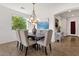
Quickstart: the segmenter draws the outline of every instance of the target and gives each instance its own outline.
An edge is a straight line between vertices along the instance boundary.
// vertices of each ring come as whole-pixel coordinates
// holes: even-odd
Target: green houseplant
[[[23,17],[17,16],[12,16],[12,28],[13,30],[17,30],[26,29],[26,21]]]

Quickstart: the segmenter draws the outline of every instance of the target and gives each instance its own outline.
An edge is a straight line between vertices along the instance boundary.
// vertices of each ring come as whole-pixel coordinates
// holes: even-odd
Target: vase
[[[37,29],[36,31],[35,25],[33,29],[32,28],[32,32],[35,36]]]

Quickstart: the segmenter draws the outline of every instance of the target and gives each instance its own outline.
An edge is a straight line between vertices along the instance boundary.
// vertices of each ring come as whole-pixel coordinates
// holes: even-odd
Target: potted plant
[[[26,21],[23,17],[17,16],[12,16],[12,28],[13,30],[17,30],[26,29]]]

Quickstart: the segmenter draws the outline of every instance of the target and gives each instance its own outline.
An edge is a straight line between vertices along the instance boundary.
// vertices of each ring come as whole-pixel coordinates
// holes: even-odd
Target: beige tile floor
[[[78,37],[74,37],[68,36],[70,37],[66,37],[61,41],[63,42],[58,42],[52,43],[52,51],[49,50],[49,46],[47,50],[48,52],[48,56],[79,56],[79,38]],[[0,47],[0,56],[24,56],[25,50],[21,52],[21,51],[18,50],[16,46],[16,42],[9,42],[11,43],[1,44]],[[30,46],[27,54],[29,56],[45,56],[45,53],[43,49],[41,49],[37,51],[33,48],[31,47]]]

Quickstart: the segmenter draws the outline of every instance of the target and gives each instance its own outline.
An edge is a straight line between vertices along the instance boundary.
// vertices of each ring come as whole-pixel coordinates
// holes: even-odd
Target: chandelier
[[[35,3],[32,3],[33,5],[32,15],[30,15],[29,19],[34,26],[38,21],[35,13]]]

